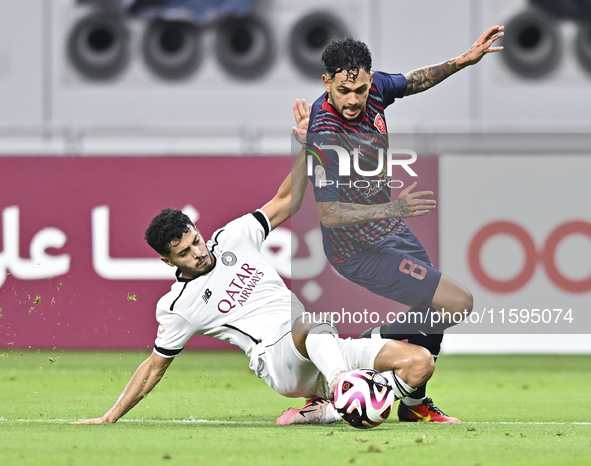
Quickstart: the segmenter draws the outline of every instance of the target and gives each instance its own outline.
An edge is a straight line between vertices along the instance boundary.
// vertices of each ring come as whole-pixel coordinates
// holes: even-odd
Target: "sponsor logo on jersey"
[[[377,114],[374,121],[374,125],[378,130],[380,133],[385,134],[386,132],[386,126],[384,121],[381,116],[382,115]]]
[[[165,327],[164,324],[160,323],[158,330],[158,335],[162,335],[165,331]]]
[[[237,261],[237,257],[234,253],[227,251],[229,252],[224,252],[221,257],[221,260],[223,264],[227,266],[231,266],[235,265]]]
[[[314,170],[315,176],[315,181],[314,183],[316,187],[322,187],[321,182],[322,181],[326,181],[326,174],[325,169],[321,165],[317,165]]]
[[[202,298],[206,304],[208,303],[209,299],[212,295],[212,291],[210,289],[206,289],[202,297]]]
[[[264,275],[263,272],[245,263],[240,267],[240,271],[236,273],[235,277],[231,281],[226,290],[227,299],[220,300],[218,303],[218,311],[225,314],[238,305],[244,306],[251,294]]]

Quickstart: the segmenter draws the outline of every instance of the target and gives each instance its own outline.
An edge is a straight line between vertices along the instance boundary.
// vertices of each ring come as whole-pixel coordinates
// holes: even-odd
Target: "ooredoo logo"
[[[591,240],[591,224],[583,221],[573,221],[562,224],[553,230],[546,240],[542,249],[538,251],[530,234],[522,227],[515,223],[507,221],[497,221],[484,226],[476,233],[471,242],[468,254],[470,268],[476,280],[485,288],[491,291],[502,293],[509,293],[520,289],[530,281],[538,264],[542,264],[550,280],[559,288],[568,292],[581,293],[591,291],[591,276],[581,280],[574,280],[565,276],[557,267],[555,258],[557,249],[560,243],[567,237],[574,234],[584,235]],[[525,262],[521,270],[517,275],[506,280],[500,280],[490,277],[482,266],[480,257],[482,248],[487,241],[498,235],[507,235],[517,240],[523,248],[525,258]]]
[[[325,169],[321,165],[317,165],[314,170],[314,185],[317,187],[322,187],[322,183],[326,181],[326,173]]]

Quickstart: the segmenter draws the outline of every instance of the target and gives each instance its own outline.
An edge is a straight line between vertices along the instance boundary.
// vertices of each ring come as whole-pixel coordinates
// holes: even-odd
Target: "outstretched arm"
[[[424,191],[412,192],[418,183],[415,182],[400,193],[397,199],[392,202],[383,204],[369,205],[354,204],[338,202],[317,202],[317,208],[319,217],[323,225],[328,228],[333,228],[345,226],[390,218],[409,218],[427,215],[432,210],[436,208],[436,200],[422,199],[420,197],[433,195],[432,191]]]
[[[294,165],[290,174],[282,184],[274,198],[261,208],[269,218],[272,230],[296,213],[300,208],[304,198],[308,180],[306,175],[305,158],[305,150],[302,149]],[[301,102],[298,98],[293,106],[294,114],[297,126],[293,127],[292,131],[299,143],[305,143],[311,108],[303,98]]]
[[[431,88],[465,67],[476,64],[483,58],[485,54],[501,51],[504,47],[491,47],[503,34],[504,26],[494,26],[486,31],[465,54],[437,65],[429,66],[415,70],[405,75],[407,82],[406,96],[419,93]]]
[[[130,410],[146,396],[156,385],[161,379],[174,358],[164,358],[153,352],[138,368],[113,406],[100,418],[91,419],[74,422],[74,424],[97,424],[114,423]]]

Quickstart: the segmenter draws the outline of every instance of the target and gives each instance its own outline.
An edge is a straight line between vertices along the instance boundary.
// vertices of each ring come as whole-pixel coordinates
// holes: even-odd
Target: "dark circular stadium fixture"
[[[253,17],[240,18],[236,17],[231,17],[222,21],[218,26],[216,45],[217,60],[225,71],[236,78],[248,80],[260,77],[269,70],[275,59],[275,49],[271,32],[267,24],[259,18]]]
[[[162,78],[169,80],[178,80],[186,78],[193,74],[203,59],[201,32],[195,25],[184,22],[157,19],[148,24],[143,40],[143,54],[144,60],[150,70]]]
[[[584,68],[587,73],[591,74],[591,23],[586,23],[579,26],[579,30],[576,37],[576,55],[580,65]]]
[[[511,70],[523,77],[532,79],[544,77],[553,71],[559,63],[562,57],[562,38],[555,20],[542,12],[534,10],[522,13],[512,19],[506,26],[503,41],[504,50],[501,55]]]
[[[529,0],[531,5],[534,7],[544,11],[555,18],[566,19],[577,21],[587,21],[591,20],[591,0]]]
[[[112,79],[121,73],[129,63],[129,35],[124,23],[120,17],[109,13],[96,13],[81,19],[75,23],[69,35],[67,47],[68,56],[71,62],[79,72],[89,79],[100,80]]]
[[[349,35],[348,30],[344,23],[336,16],[332,14],[324,12],[313,12],[304,16],[293,26],[290,37],[290,53],[292,61],[297,69],[305,75],[314,79],[318,79],[324,72],[324,66],[321,59],[324,49],[332,40],[345,38]]]

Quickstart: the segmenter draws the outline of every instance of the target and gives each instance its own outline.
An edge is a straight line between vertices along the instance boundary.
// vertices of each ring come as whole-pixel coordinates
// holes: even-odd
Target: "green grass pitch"
[[[302,405],[303,400],[291,400],[277,395],[249,370],[245,355],[232,352],[187,352],[177,357],[164,379],[151,394],[115,425],[70,425],[73,420],[100,416],[112,405],[133,372],[148,354],[137,352],[31,352],[9,351],[0,354],[0,465],[212,465],[239,464],[268,465],[410,464],[415,465],[590,465],[591,459],[591,356],[441,356],[428,392],[443,410],[464,420],[462,424],[404,424],[391,420],[372,430],[357,430],[342,423],[324,426],[274,426],[273,421],[285,408]]]

